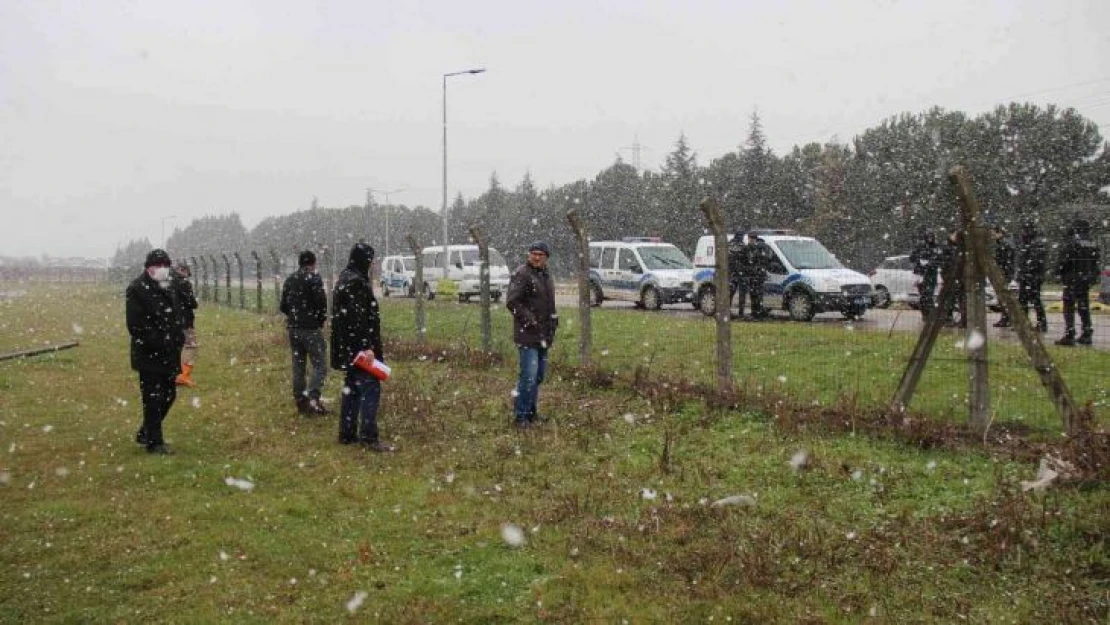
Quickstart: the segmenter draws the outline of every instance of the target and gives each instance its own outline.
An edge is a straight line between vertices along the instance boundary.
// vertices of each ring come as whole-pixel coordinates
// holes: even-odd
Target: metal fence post
[[[274,273],[275,309],[275,313],[280,313],[281,295],[281,282],[283,271],[281,259],[277,252],[271,248],[270,253],[273,261]]]
[[[414,278],[415,284],[414,288],[415,294],[415,310],[416,338],[419,343],[423,343],[426,339],[425,310],[424,286],[423,272],[422,251],[414,236],[410,234],[406,236],[406,240],[414,254],[415,258],[415,274]]]
[[[227,306],[231,307],[231,274],[230,261],[227,255],[222,253],[221,255],[224,262],[225,269],[226,289],[225,301]]]
[[[260,315],[262,311],[262,295],[263,291],[262,280],[262,264],[261,259],[257,251],[252,250],[251,253],[256,265],[257,291],[257,311]]]
[[[200,260],[202,272],[201,287],[201,301],[208,301],[208,272],[207,263],[203,255],[200,255]]]
[[[210,254],[208,259],[211,261],[213,282],[213,303],[220,304],[219,291],[219,278],[218,265],[214,255]]]

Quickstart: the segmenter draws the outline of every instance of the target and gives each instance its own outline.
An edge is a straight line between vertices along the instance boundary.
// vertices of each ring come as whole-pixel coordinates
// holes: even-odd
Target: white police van
[[[427,247],[422,250],[423,277],[425,283],[423,289],[426,299],[433,299],[438,290],[440,281],[443,277],[445,265],[447,269],[447,278],[456,284],[459,301],[464,302],[480,294],[480,263],[478,245],[452,245]],[[503,293],[508,290],[509,278],[509,270],[501,253],[494,248],[489,247],[489,268],[490,296],[493,302],[499,301]]]
[[[589,289],[591,306],[599,306],[604,300],[623,300],[636,302],[639,306],[651,310],[658,310],[663,304],[678,303],[693,303],[694,268],[687,256],[674,245],[662,242],[658,237],[629,237],[618,241],[598,241],[589,243],[590,255]]]
[[[389,297],[391,293],[400,293],[404,296],[415,297],[414,279],[415,273],[415,256],[394,255],[383,258],[381,265],[381,274],[379,282],[383,297]]]
[[[786,310],[793,320],[810,321],[816,313],[839,312],[848,318],[861,317],[872,304],[870,279],[865,275],[846,268],[815,238],[797,235],[788,230],[753,230],[774,253],[764,286],[763,305],[767,310]],[[695,253],[696,305],[707,315],[714,316],[716,308],[716,294],[713,282],[715,262],[713,253],[714,237],[704,236],[699,239]]]

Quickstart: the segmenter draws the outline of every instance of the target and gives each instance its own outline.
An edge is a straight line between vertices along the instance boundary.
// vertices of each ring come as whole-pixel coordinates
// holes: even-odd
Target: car
[[[837,311],[849,318],[860,318],[872,304],[871,284],[867,276],[846,268],[816,238],[798,235],[788,230],[754,230],[772,251],[773,257],[764,286],[763,305],[767,310],[786,310],[792,320],[809,321],[818,313]],[[703,236],[698,241],[695,257],[703,263],[695,274],[696,294],[699,309],[708,316],[714,315],[716,310],[716,296],[714,283],[715,264],[710,264],[712,256],[704,252],[713,242],[713,236]]]
[[[589,278],[590,302],[592,306],[599,306],[606,300],[623,300],[636,302],[638,306],[650,310],[657,310],[665,304],[693,302],[694,266],[686,255],[675,246],[656,237],[628,237],[618,241],[596,241],[589,244]]]
[[[381,265],[381,274],[379,282],[383,297],[389,297],[391,293],[400,293],[405,296],[414,297],[415,293],[414,283],[415,279],[415,256],[394,255],[383,258]]]
[[[446,267],[447,278],[457,286],[457,294],[459,302],[467,302],[470,298],[480,294],[480,262],[478,245],[463,245],[431,246],[422,249],[422,259],[424,279],[423,291],[426,299],[433,299],[438,291]],[[497,302],[508,289],[509,279],[509,270],[503,257],[499,251],[489,247],[489,288],[492,301]]]
[[[908,255],[899,255],[885,258],[878,266],[868,274],[872,285],[872,297],[874,308],[888,308],[892,303],[899,302],[906,303],[910,301],[912,293],[915,297],[917,293],[916,283],[921,279],[912,272],[912,265]]]
[[[993,312],[1002,312],[1002,305],[995,290],[991,284],[985,284],[984,291],[985,302],[988,309]],[[909,307],[916,310],[920,308],[920,276],[914,275],[915,279],[906,301]],[[1008,289],[1017,299],[1018,286],[1015,280],[1008,284]],[[936,290],[933,297],[939,297],[941,287],[943,286],[943,279],[938,277]]]
[[[1101,276],[1100,290],[1098,297],[1098,301],[1104,304],[1110,305],[1110,265],[1104,267]]]

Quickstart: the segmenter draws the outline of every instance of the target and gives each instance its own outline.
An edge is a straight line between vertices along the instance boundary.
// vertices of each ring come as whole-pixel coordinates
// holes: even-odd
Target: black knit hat
[[[309,250],[305,250],[300,253],[298,259],[298,266],[303,267],[315,265],[317,261],[315,254]]]
[[[542,241],[535,241],[529,246],[528,250],[529,252],[538,251],[543,253],[550,258],[551,255],[550,248],[546,242]]]
[[[160,266],[171,267],[172,263],[171,259],[167,252],[161,249],[154,249],[148,253],[145,261],[144,268],[148,268],[152,266]]]

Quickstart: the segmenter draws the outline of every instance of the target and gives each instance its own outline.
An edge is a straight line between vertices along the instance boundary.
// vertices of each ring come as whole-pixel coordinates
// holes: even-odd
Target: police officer
[[[728,245],[728,267],[729,291],[728,307],[731,311],[731,304],[733,297],[739,294],[739,314],[742,318],[746,289],[746,283],[741,274],[745,244],[745,229],[737,229]]]
[[[1008,288],[1009,283],[1014,279],[1015,269],[1015,248],[1010,240],[1004,227],[996,223],[991,227],[991,233],[994,245],[994,260],[1004,277],[1006,284],[1003,288]],[[993,326],[1001,328],[1010,327],[1012,323],[1004,306],[1000,318]]]
[[[910,258],[914,274],[922,277],[919,286],[919,309],[923,318],[927,318],[934,306],[937,281],[942,259],[941,249],[937,244],[935,234],[925,229],[919,244],[911,251]]]
[[[1023,314],[1027,315],[1030,304],[1034,307],[1037,318],[1037,331],[1043,333],[1047,331],[1047,320],[1041,296],[1041,287],[1046,269],[1046,245],[1039,235],[1034,220],[1028,220],[1023,223],[1021,236],[1017,249],[1017,266],[1016,270],[1019,289],[1019,301]]]
[[[751,313],[753,321],[763,319],[767,316],[762,306],[762,296],[767,275],[767,268],[770,252],[765,242],[755,234],[749,233],[741,258],[741,276],[751,301]],[[743,312],[743,299],[741,299],[740,306],[741,317]]]
[[[1056,341],[1057,345],[1067,346],[1092,344],[1093,330],[1089,308],[1089,290],[1099,273],[1100,253],[1098,247],[1091,238],[1091,230],[1089,222],[1077,218],[1068,230],[1067,240],[1062,244],[1058,262],[1057,271],[1064,286],[1063,293],[1065,335]],[[1077,341],[1075,334],[1075,313],[1077,308],[1082,325],[1082,332]]]

